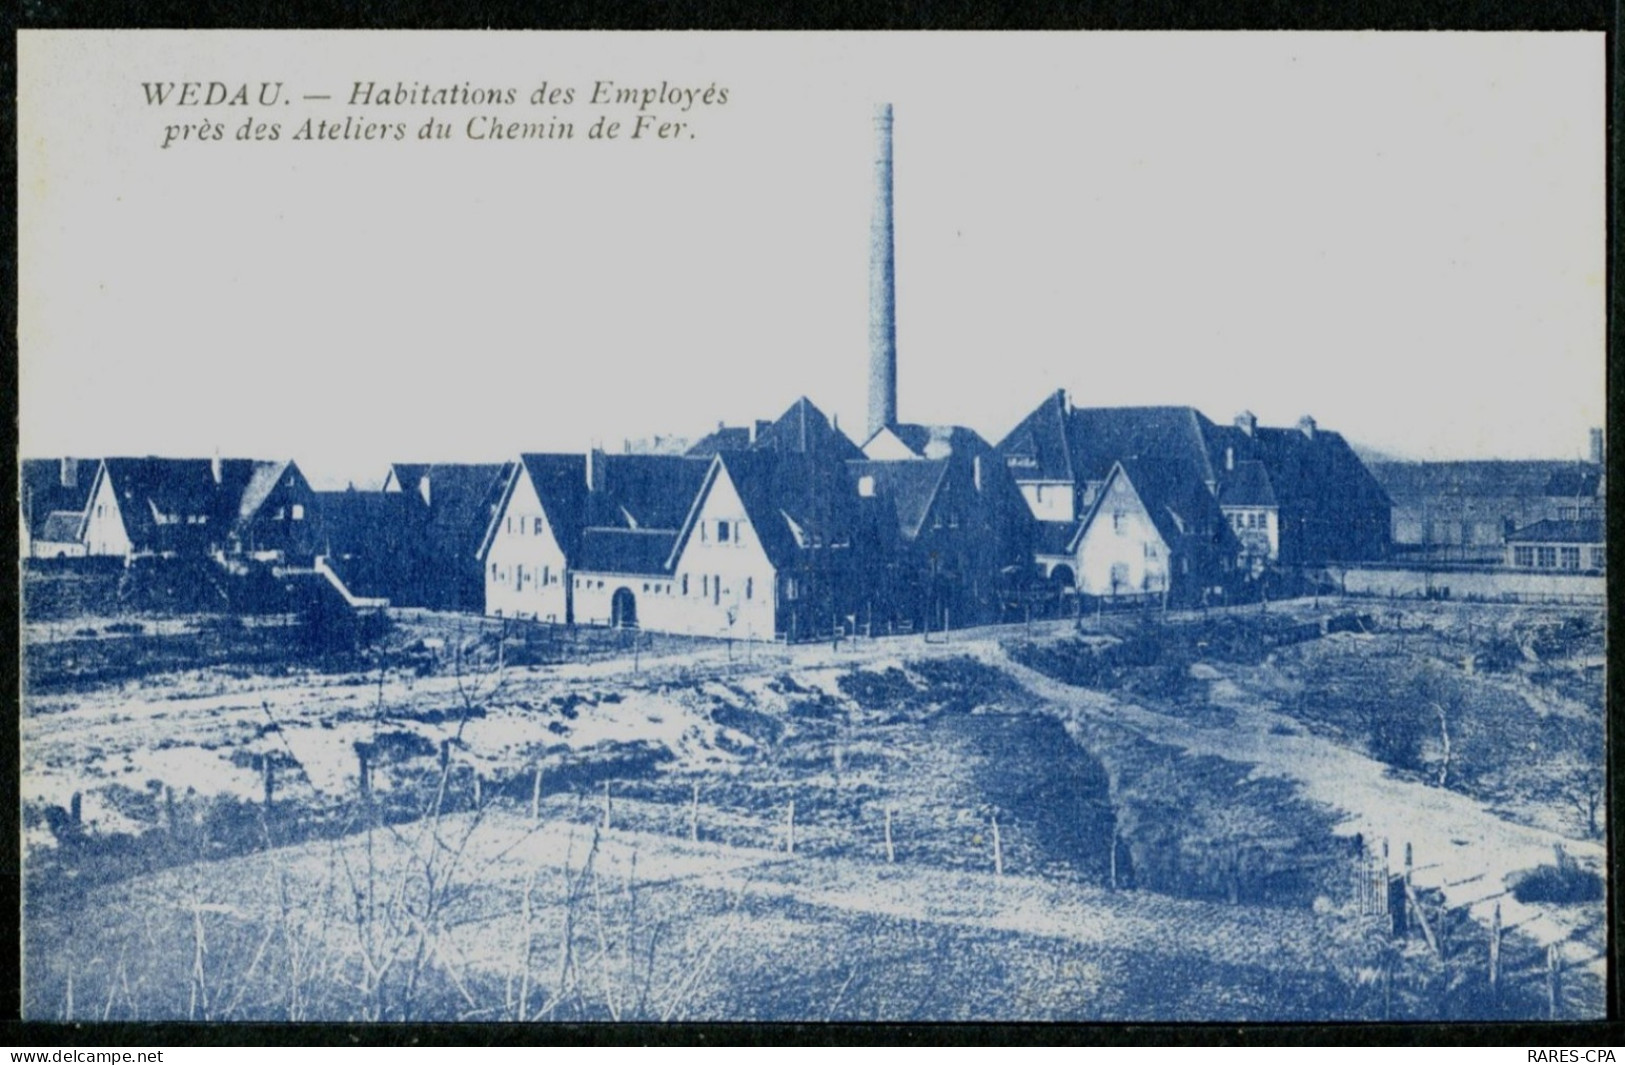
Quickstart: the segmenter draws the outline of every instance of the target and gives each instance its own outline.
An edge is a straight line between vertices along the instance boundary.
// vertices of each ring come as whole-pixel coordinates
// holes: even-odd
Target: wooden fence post
[[[699,782],[695,780],[692,784],[692,791],[690,813],[690,839],[693,843],[698,841],[698,802],[700,790]]]
[[[476,766],[470,765],[470,771],[472,778],[473,805],[476,810],[482,805],[482,775]]]
[[[786,828],[786,853],[793,856],[795,848],[795,803],[793,799],[788,802]]]
[[[1497,902],[1494,909],[1490,934],[1489,949],[1488,975],[1492,1001],[1498,1001],[1500,955],[1502,932],[1502,918],[1500,902]]]
[[[996,875],[1002,877],[1003,873],[1002,850],[1002,842],[996,814],[991,818],[995,871]]]
[[[611,786],[609,781],[604,780],[603,790],[602,828],[608,830],[611,826],[612,813],[611,796]]]
[[[885,848],[888,863],[895,863],[895,858],[892,833],[892,809],[888,806],[885,810]]]
[[[270,755],[266,754],[263,758],[262,766],[263,770],[263,780],[264,804],[267,811],[271,809],[274,803],[275,781],[275,764]]]
[[[539,763],[534,769],[533,784],[530,808],[530,816],[533,821],[539,820],[539,809],[542,787],[543,769]]]
[[[361,800],[369,802],[371,797],[370,784],[370,770],[367,749],[362,744],[357,744],[355,748],[358,759],[358,771]]]
[[[71,824],[76,828],[82,825],[82,793],[77,791],[71,794],[69,811]]]
[[[1561,994],[1560,989],[1560,964],[1557,943],[1547,945],[1547,981],[1548,1015],[1550,1020],[1558,1019]]]

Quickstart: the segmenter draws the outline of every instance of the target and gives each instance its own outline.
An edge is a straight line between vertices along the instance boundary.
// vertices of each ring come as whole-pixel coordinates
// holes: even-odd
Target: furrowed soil
[[[1573,779],[1601,753],[1600,619],[1582,612],[1431,603],[1379,612],[1355,602],[1275,605],[1267,617],[1101,618],[1080,634],[1067,624],[786,648],[683,641],[597,644],[562,663],[560,639],[443,615],[408,615],[350,666],[289,660],[176,669],[163,648],[121,660],[116,645],[94,649],[106,682],[33,676],[23,715],[26,1014],[69,1019],[1337,1019],[1593,1016],[1603,1013],[1603,902],[1519,899],[1519,882],[1544,866],[1565,883],[1602,868],[1601,815]],[[1427,935],[1393,939],[1353,886],[1385,840],[1396,875],[1407,843]],[[1385,685],[1426,692],[1422,730],[1388,735],[1371,713]],[[1505,932],[1496,993],[1487,986],[1487,931],[1498,903]],[[1561,979],[1547,983],[1547,948],[1556,946]]]

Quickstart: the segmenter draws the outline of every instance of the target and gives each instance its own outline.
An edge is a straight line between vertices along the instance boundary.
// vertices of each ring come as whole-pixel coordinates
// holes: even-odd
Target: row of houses
[[[777,419],[720,427],[677,453],[522,454],[499,464],[394,464],[378,490],[316,491],[293,461],[133,458],[29,460],[21,467],[24,550],[34,556],[207,556],[230,568],[256,564],[316,570],[353,599],[573,624],[630,626],[697,635],[800,639],[840,631],[906,631],[995,621],[1043,596],[1221,598],[1274,564],[1379,557],[1385,549],[1386,499],[1341,438],[1306,423],[1293,430],[1259,428],[1250,417],[1219,427],[1191,408],[1077,408],[1056,392],[995,446],[967,427],[888,423],[859,447],[809,399],[798,399]]]

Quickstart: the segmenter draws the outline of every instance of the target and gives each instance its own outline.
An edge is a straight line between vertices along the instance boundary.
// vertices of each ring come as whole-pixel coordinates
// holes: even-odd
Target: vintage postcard
[[[1329,1021],[1583,1019],[1605,1016],[1605,37],[1600,34],[781,34],[23,32],[18,36],[24,1016],[41,1021]]]

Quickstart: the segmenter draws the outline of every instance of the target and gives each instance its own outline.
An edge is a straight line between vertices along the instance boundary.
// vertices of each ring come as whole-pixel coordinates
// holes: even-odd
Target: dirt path
[[[1542,946],[1556,943],[1568,965],[1585,965],[1601,977],[1606,974],[1606,957],[1569,938],[1577,925],[1565,913],[1514,899],[1507,886],[1510,875],[1552,861],[1557,844],[1577,859],[1605,868],[1605,850],[1595,842],[1578,840],[1500,819],[1477,801],[1451,791],[1393,777],[1384,765],[1358,752],[1306,733],[1300,724],[1253,701],[1217,669],[1205,665],[1196,667],[1211,684],[1212,701],[1234,712],[1234,723],[1222,728],[1207,728],[1121,701],[1104,694],[1063,684],[1016,662],[998,650],[997,663],[1037,695],[1070,713],[1110,722],[1197,755],[1211,755],[1256,766],[1257,774],[1283,777],[1299,783],[1303,796],[1346,813],[1339,830],[1350,836],[1358,832],[1374,846],[1387,839],[1397,872],[1407,842],[1413,846],[1416,885],[1441,890],[1449,907],[1466,906],[1474,918],[1487,926],[1499,902],[1505,930],[1518,930]]]

